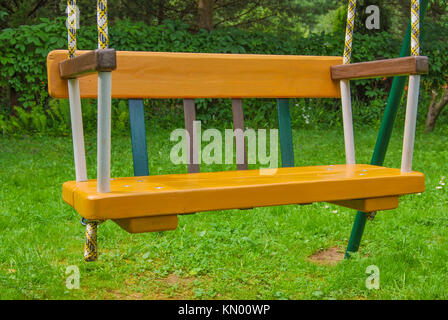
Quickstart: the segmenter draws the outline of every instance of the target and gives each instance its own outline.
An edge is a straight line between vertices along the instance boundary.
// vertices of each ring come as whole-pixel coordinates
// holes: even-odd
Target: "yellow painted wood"
[[[117,69],[112,72],[112,98],[263,98],[279,98],[298,97],[321,98],[340,98],[339,81],[332,81],[330,67],[336,65],[342,64],[341,57],[228,54],[139,52],[117,51]],[[48,85],[50,96],[57,98],[68,98],[67,82],[60,77],[59,70],[59,63],[67,58],[67,50],[57,50],[49,53],[47,59]],[[93,74],[80,78],[81,98],[97,98],[97,75]],[[78,55],[88,51],[77,51]]]
[[[341,206],[357,210],[363,212],[372,212],[384,210],[389,210],[397,208],[399,204],[398,196],[391,196],[385,197],[364,199],[344,200],[330,202],[332,203]]]
[[[402,173],[400,169],[395,169],[362,164],[358,165],[345,165],[325,166],[282,168],[274,170],[254,170],[164,175],[143,177],[118,178],[111,180],[111,193],[98,193],[96,180],[81,182],[71,181],[63,184],[63,197],[79,214],[88,219],[113,219],[182,214],[195,212],[292,204],[302,204],[316,202],[327,202],[356,199],[377,198],[423,192],[425,187],[425,179],[423,174],[418,172]]]
[[[113,220],[116,223],[122,228],[128,232],[131,233],[156,232],[163,231],[175,230],[178,225],[178,219],[177,215],[168,215],[166,216],[157,216],[138,218],[117,219]]]

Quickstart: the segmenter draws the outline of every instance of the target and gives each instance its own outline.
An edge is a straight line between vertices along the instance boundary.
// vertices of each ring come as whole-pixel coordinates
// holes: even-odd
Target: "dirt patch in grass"
[[[109,299],[116,300],[142,300],[143,298],[143,294],[141,293],[133,293],[127,294],[119,290],[111,290],[113,291],[109,291],[110,297],[106,297]]]
[[[141,292],[132,292],[132,288],[139,281],[131,278],[125,281],[130,288],[126,290],[108,290],[107,299],[118,300],[161,300],[184,299],[194,299],[194,282],[199,279],[193,277],[187,278],[182,278],[173,273],[166,277],[152,281],[145,284],[143,290],[138,290]]]
[[[153,297],[148,296],[149,299],[190,299],[194,298],[194,282],[199,279],[192,277],[182,278],[175,274],[171,272],[167,277],[157,280],[156,279],[157,286],[161,292],[153,292],[152,295]]]
[[[172,274],[165,278],[160,280],[170,285],[177,285],[182,287],[189,286],[190,286],[191,283],[197,279],[193,278],[181,278],[177,275],[173,273]]]
[[[322,265],[336,265],[336,264],[344,259],[344,251],[339,248],[335,247],[326,250],[320,251],[308,257],[308,258],[311,262],[316,263]]]

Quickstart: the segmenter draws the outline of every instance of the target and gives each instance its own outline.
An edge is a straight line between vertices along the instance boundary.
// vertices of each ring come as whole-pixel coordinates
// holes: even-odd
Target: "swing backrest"
[[[340,97],[339,81],[332,80],[330,67],[342,64],[342,57],[310,56],[253,55],[243,54],[170,53],[118,51],[116,58],[117,69],[112,72],[112,97],[129,99],[138,98],[286,98],[294,97],[301,98],[336,98]],[[50,96],[58,98],[68,98],[67,81],[60,77],[59,62],[67,59],[67,51],[63,50],[51,51],[47,58],[48,68],[48,80]],[[97,98],[97,74],[92,74],[80,78],[81,98]],[[79,55],[87,51],[77,51]]]
[[[144,120],[132,121],[132,117],[144,119],[142,98],[184,98],[185,123],[187,131],[191,131],[191,124],[195,118],[194,98],[233,98],[234,111],[240,110],[238,99],[245,98],[341,98],[340,80],[354,79],[411,74],[423,74],[428,72],[428,57],[410,57],[342,65],[342,57],[227,54],[136,52],[122,51],[116,52],[112,49],[95,51],[78,51],[76,58],[67,60],[67,50],[58,50],[50,52],[47,58],[48,84],[50,96],[57,98],[68,98],[67,79],[77,77],[80,85],[81,98],[97,98],[97,71],[112,71],[112,98],[134,99],[131,108],[131,126],[133,136],[144,136]],[[240,119],[236,119],[234,114],[235,128],[242,125],[242,110]],[[133,150],[145,150],[146,142],[137,148],[133,144]],[[143,170],[137,170],[140,174],[148,172],[147,166],[140,166]],[[198,172],[198,168],[191,165],[188,172]],[[133,157],[141,162],[146,162],[147,157]],[[191,163],[193,153],[190,149],[189,158]],[[143,129],[134,132],[133,127]]]

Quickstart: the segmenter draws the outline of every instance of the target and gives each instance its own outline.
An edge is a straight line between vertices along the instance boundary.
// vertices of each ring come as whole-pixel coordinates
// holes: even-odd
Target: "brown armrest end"
[[[381,60],[343,65],[337,65],[331,67],[332,80],[354,79],[358,79],[393,76],[410,75],[427,74],[429,70],[429,66],[428,57],[424,56],[412,56],[408,57]]]
[[[65,60],[59,63],[59,69],[61,78],[65,79],[76,78],[85,75],[97,72],[108,72],[112,71],[116,69],[116,53],[115,49],[98,49],[75,57],[76,58]]]

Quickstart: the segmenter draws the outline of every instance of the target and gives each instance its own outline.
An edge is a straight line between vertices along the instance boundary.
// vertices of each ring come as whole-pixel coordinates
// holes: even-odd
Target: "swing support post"
[[[99,193],[106,193],[110,192],[110,169],[111,147],[111,72],[98,72],[98,120],[97,153],[97,189]],[[107,0],[97,0],[97,17],[98,39],[98,50],[104,50],[108,48],[108,31],[107,8]],[[86,228],[84,258],[85,262],[96,261],[98,257],[97,238],[97,228],[101,221],[87,221]]]
[[[391,90],[381,124],[374,151],[370,164],[379,166],[383,165],[398,110],[403,94],[407,78],[406,76],[396,76],[394,78]],[[350,257],[350,253],[358,251],[367,219],[367,214],[358,210],[352,229],[345,255],[345,259]],[[410,55],[411,43],[411,38],[412,24],[410,21],[400,53],[400,57],[404,57]],[[428,7],[428,0],[421,0],[420,21],[423,21]]]
[[[344,79],[340,81],[343,120],[344,136],[346,159],[346,163],[351,165],[356,163],[355,156],[355,148],[354,135],[353,122],[351,97],[350,80]],[[352,47],[354,27],[356,12],[356,0],[349,0],[347,19],[347,22],[343,60],[344,65],[350,64],[351,60]]]

